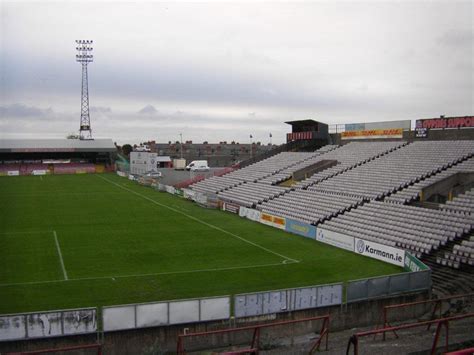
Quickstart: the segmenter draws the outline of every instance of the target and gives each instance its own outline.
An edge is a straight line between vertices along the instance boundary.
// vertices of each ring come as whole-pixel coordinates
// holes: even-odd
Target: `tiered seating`
[[[244,206],[250,207],[258,203],[261,203],[275,197],[280,195],[290,190],[289,188],[285,188],[276,186],[273,186],[252,182],[239,185],[231,189],[223,191],[218,193],[219,199],[224,201],[237,203]]]
[[[386,198],[385,201],[400,203],[408,203],[419,198],[422,189],[432,184],[442,180],[450,176],[459,172],[474,172],[474,157],[466,160],[421,181],[405,188]]]
[[[465,213],[474,214],[474,188],[469,191],[456,197],[451,201],[447,201],[445,205],[440,207],[442,210],[446,210],[460,212]]]
[[[35,163],[32,163],[28,164],[22,164],[20,170],[20,174],[23,175],[30,175],[32,174],[34,170],[48,170],[48,166],[47,164]]]
[[[66,174],[87,173],[95,173],[95,166],[94,164],[84,163],[67,163],[65,164],[54,164],[54,174]]]
[[[5,164],[0,164],[0,173],[5,174],[7,174],[9,170],[10,171],[20,171],[20,164],[12,164],[9,163]]]
[[[316,163],[320,161],[324,160],[325,155],[324,154],[337,148],[337,145],[327,145],[314,152],[312,156],[306,159],[288,167],[281,170],[277,173],[264,178],[259,180],[259,182],[267,184],[274,185],[287,180],[291,177],[294,172],[300,170]]]
[[[430,210],[418,207],[376,201],[372,201],[319,225],[323,228],[387,245],[399,247],[410,250],[419,256],[423,253],[428,253],[451,240],[469,231],[474,226],[474,218],[467,218],[451,212],[436,210]]]
[[[219,176],[214,176],[201,181],[190,186],[195,191],[203,193],[208,193],[215,194],[219,192],[239,185],[245,182],[242,180],[228,176],[228,174],[223,176],[217,177]]]
[[[465,264],[469,265],[474,266],[474,234],[471,235],[469,240],[465,240],[460,243],[462,244],[454,244],[452,252],[445,252],[444,257],[436,257],[436,263],[446,266],[446,265],[457,269],[460,268],[461,264]]]
[[[269,201],[257,206],[257,209],[267,213],[298,220],[312,224],[316,224],[351,208],[356,206],[363,201],[361,198],[348,196],[340,196],[326,193],[301,190],[296,190]]]
[[[302,152],[283,152],[264,160],[258,162],[241,169],[231,172],[220,177],[215,177],[204,180],[190,186],[193,190],[201,192],[214,193],[232,188],[244,182],[256,182],[276,174],[280,171],[287,168],[319,155],[323,152],[335,148],[335,146],[324,146],[320,150],[310,153]],[[285,174],[285,181],[287,178]]]
[[[338,164],[335,166],[313,175],[309,178],[298,183],[295,187],[298,188],[305,188],[337,175],[380,156],[399,148],[408,143],[404,142],[351,142],[339,148],[329,152],[321,156],[321,159],[337,160]]]
[[[319,183],[313,189],[317,191],[325,191],[343,194],[354,194],[372,199],[381,198],[442,170],[473,155],[474,151],[474,141],[428,141],[426,142],[415,142],[374,160]]]

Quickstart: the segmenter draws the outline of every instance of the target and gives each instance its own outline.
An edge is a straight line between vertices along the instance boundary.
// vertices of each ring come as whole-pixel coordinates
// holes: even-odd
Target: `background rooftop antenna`
[[[91,46],[93,42],[92,40],[76,40],[77,45],[76,50],[79,52],[76,55],[76,61],[82,64],[82,81],[81,104],[81,114],[80,123],[79,138],[82,140],[92,140],[92,132],[90,123],[89,104],[88,81],[88,77],[87,64],[93,61],[93,56],[91,53],[93,49]]]

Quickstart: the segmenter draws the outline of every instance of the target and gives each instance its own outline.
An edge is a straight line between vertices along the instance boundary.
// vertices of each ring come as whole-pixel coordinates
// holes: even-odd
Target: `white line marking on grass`
[[[220,268],[200,269],[195,270],[175,271],[156,273],[138,274],[130,275],[108,276],[92,277],[80,278],[61,280],[39,281],[26,282],[20,283],[16,283],[0,284],[0,287],[16,286],[27,285],[44,284],[77,281],[90,281],[95,280],[110,279],[114,281],[119,278],[135,278],[153,276],[158,276],[180,274],[187,274],[209,272],[214,272],[235,270],[244,269],[261,268],[268,267],[283,266],[292,264],[299,263],[298,261],[291,261],[287,259],[279,263],[275,263],[256,265],[229,267]]]
[[[42,182],[43,179],[41,175],[40,174],[40,179]]]
[[[31,231],[13,232],[1,232],[0,235],[6,235],[13,234],[11,235],[18,234],[41,234],[43,233],[48,234],[52,232],[53,231],[47,230],[49,231]]]
[[[57,249],[61,265],[65,280],[69,280],[68,279],[67,271],[66,271],[63,259],[60,247],[58,240],[56,231],[53,231],[54,236]]]
[[[178,210],[174,208],[160,203],[152,199],[133,190],[114,182],[99,175],[95,175],[98,177],[110,183],[115,185],[120,188],[132,193],[145,199],[155,204],[173,211],[189,218],[197,222],[219,231],[252,245],[274,255],[275,255],[292,262],[299,262],[299,261],[278,253],[271,250],[237,235],[223,229],[219,227],[206,222],[199,219],[195,217]]]

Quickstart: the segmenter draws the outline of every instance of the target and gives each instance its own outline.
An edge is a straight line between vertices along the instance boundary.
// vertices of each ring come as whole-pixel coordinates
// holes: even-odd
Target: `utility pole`
[[[250,149],[249,147],[250,153],[250,157],[251,159],[253,155],[252,148],[253,148],[252,139],[253,137],[251,133],[250,135]]]
[[[182,133],[178,134],[180,135],[180,157],[182,160],[183,156],[183,148],[182,137]]]
[[[92,140],[92,132],[90,123],[89,104],[88,81],[88,74],[87,67],[88,63],[93,62],[93,56],[91,53],[93,49],[90,45],[94,42],[91,40],[76,40],[77,45],[76,50],[79,52],[76,55],[76,61],[82,64],[82,79],[81,102],[81,114],[80,123],[79,138],[82,140]]]

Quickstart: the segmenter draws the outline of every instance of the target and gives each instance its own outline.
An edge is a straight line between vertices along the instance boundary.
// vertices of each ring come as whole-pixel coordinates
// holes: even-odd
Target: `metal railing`
[[[346,355],[350,353],[351,346],[354,347],[353,355],[359,355],[359,340],[360,338],[387,332],[394,332],[399,330],[409,329],[428,326],[428,330],[432,325],[436,324],[437,326],[431,349],[430,354],[435,355],[441,333],[443,326],[445,329],[445,351],[448,352],[449,338],[449,323],[451,322],[469,318],[474,318],[474,313],[469,313],[467,314],[433,320],[407,324],[392,327],[388,327],[356,333],[351,336],[347,344]]]
[[[323,321],[317,338],[311,348],[310,353],[313,353],[314,351],[319,349],[324,338],[325,338],[325,347],[328,351],[328,340],[330,316],[326,315],[295,320],[285,321],[249,326],[202,332],[183,334],[178,335],[177,346],[177,355],[185,355],[186,351],[184,343],[185,338],[211,336],[248,331],[253,331],[253,334],[251,342],[248,348],[237,350],[239,351],[228,352],[225,354],[253,353],[257,354],[260,347],[260,337],[261,329],[306,322],[322,320]]]

